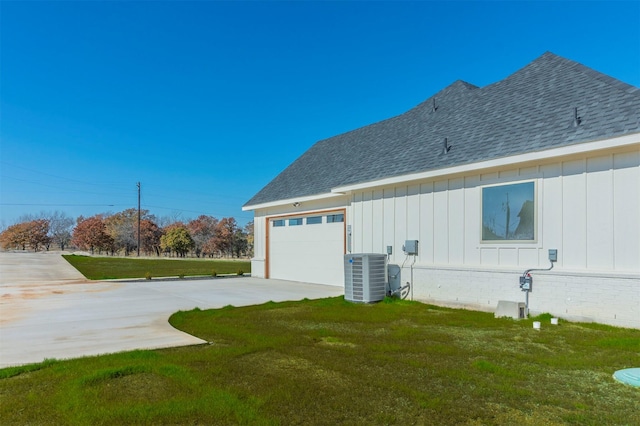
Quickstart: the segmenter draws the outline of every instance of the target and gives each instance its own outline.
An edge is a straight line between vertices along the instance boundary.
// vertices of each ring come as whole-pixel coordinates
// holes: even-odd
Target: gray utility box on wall
[[[386,254],[365,253],[367,254],[345,254],[344,259],[345,283],[345,300],[353,302],[361,302],[366,303],[377,302],[383,300],[385,296],[386,282]]]
[[[391,264],[387,264],[388,284],[388,294],[394,295],[399,298],[402,285],[401,280],[401,269],[399,265]]]
[[[414,256],[418,255],[418,240],[406,240],[405,243],[402,248],[406,255],[414,255]]]

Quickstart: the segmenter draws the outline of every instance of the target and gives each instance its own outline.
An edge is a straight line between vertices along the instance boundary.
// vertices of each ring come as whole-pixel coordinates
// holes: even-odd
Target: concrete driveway
[[[218,308],[229,305],[244,306],[273,301],[312,299],[343,295],[343,288],[339,287],[245,277],[166,281],[158,280],[129,282],[115,281],[89,282],[57,253],[0,253],[0,367],[40,362],[47,358],[61,359],[139,349],[150,349],[198,344],[204,341],[175,329],[167,322],[169,315],[179,310]]]

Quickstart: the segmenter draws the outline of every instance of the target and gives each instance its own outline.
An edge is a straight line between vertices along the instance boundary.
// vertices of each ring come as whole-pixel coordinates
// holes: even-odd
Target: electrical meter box
[[[403,247],[403,251],[408,255],[418,255],[418,240],[406,240],[404,245]]]
[[[519,284],[522,291],[531,291],[532,289],[532,279],[531,275],[527,274],[526,276],[520,276]]]

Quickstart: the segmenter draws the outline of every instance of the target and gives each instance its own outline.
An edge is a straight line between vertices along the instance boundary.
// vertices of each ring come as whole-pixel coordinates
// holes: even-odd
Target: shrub
[[[151,280],[152,277],[150,272],[146,272],[145,274],[145,278],[148,280]]]
[[[243,276],[244,274],[243,270],[241,269],[239,269],[237,273],[238,276]]]
[[[217,276],[217,272],[214,268],[211,272],[212,277],[216,278],[215,277]]]
[[[177,276],[181,279],[184,279],[185,276],[184,273],[181,273]]]

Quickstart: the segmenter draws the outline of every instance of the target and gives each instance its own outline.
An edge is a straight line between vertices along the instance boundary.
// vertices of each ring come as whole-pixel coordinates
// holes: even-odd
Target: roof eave
[[[526,153],[456,166],[439,169],[431,169],[427,171],[397,176],[376,180],[335,187],[331,191],[337,195],[347,194],[356,191],[398,184],[431,179],[443,176],[462,174],[472,171],[479,171],[535,161],[541,161],[564,156],[635,145],[640,145],[640,132],[627,135],[564,146],[556,148]]]
[[[298,197],[278,200],[262,203],[250,205],[246,205],[242,207],[242,211],[251,211],[260,209],[276,207],[297,203],[302,203],[306,202],[315,201],[338,197],[344,195],[338,191],[332,191],[333,192],[327,193],[317,194],[309,196]]]

